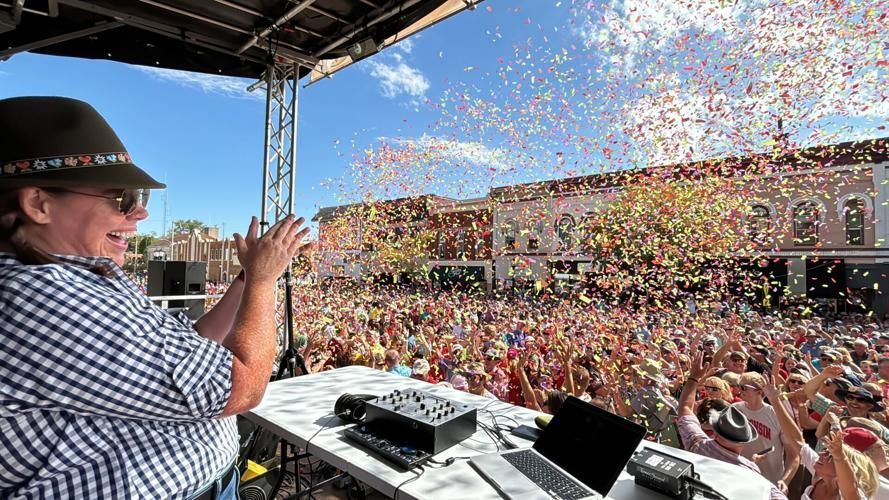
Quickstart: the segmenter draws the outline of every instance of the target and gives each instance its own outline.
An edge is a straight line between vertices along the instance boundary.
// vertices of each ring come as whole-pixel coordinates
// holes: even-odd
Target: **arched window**
[[[793,236],[795,245],[804,246],[817,244],[819,237],[818,231],[820,212],[818,204],[812,201],[805,201],[796,205],[793,210],[793,227],[794,231]]]
[[[529,221],[528,224],[528,244],[527,249],[530,251],[535,251],[539,249],[539,242],[541,234],[543,231],[543,221]]]
[[[568,250],[572,248],[574,235],[575,221],[571,215],[565,214],[559,218],[556,227],[556,234],[559,247],[560,250]]]
[[[752,206],[747,218],[748,233],[750,238],[758,242],[762,242],[769,233],[771,229],[771,214],[769,208],[764,205],[757,204]]]
[[[847,245],[864,245],[864,218],[865,206],[863,200],[857,198],[851,198],[845,202],[843,209],[844,213],[846,238]]]
[[[589,253],[593,248],[593,229],[592,231],[594,216],[588,213],[582,219],[579,228],[579,237],[583,251]]]

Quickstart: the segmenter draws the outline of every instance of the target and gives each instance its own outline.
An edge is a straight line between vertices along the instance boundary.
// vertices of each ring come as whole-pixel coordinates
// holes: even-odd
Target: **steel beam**
[[[294,213],[294,188],[296,164],[298,104],[298,84],[299,66],[270,64],[267,68],[265,76],[266,92],[266,118],[264,140],[264,149],[260,230],[263,234],[273,224]],[[279,299],[276,317],[278,345],[281,349],[281,359],[278,365],[277,379],[295,375],[296,359],[293,344],[293,317],[291,291],[294,285],[291,266],[284,272],[284,297]]]
[[[271,33],[279,28],[285,23],[297,15],[311,5],[316,0],[303,0],[295,6],[291,8],[269,26],[251,37],[246,43],[236,50],[237,53],[242,53],[248,49],[256,45],[257,41],[266,37]]]
[[[347,34],[321,49],[313,54],[316,57],[321,58],[323,55],[349,41],[357,34],[381,22],[390,18],[394,15],[407,9],[421,2],[423,0],[409,0],[404,3],[385,11],[379,12],[383,9],[379,9],[371,14],[380,14],[369,21],[352,30]]]
[[[111,9],[81,0],[59,0],[59,3],[90,12],[106,16],[122,22],[128,25],[144,29],[175,39],[181,40],[188,39],[189,43],[193,43],[215,51],[254,61],[265,64],[268,60],[243,55],[239,55],[233,52],[233,48],[216,38],[193,32],[127,13]],[[290,44],[280,43],[277,48],[280,56],[298,63],[313,67],[319,61],[315,58],[309,57],[298,51]],[[259,46],[265,50],[269,50],[266,44],[262,41]]]
[[[11,15],[15,25],[18,25],[21,21],[22,12],[24,7],[25,0],[13,0]]]
[[[49,38],[28,43],[4,50],[0,51],[0,60],[4,60],[16,54],[46,47],[53,45],[117,28],[124,25],[124,22],[114,21],[110,22],[102,21],[93,26],[79,30]]]

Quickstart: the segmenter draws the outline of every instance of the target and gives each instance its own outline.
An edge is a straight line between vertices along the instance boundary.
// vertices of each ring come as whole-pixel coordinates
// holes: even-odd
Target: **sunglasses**
[[[872,401],[868,398],[858,396],[849,394],[847,394],[844,399],[846,400],[850,400],[859,402],[864,403],[872,403]]]
[[[146,209],[150,195],[150,189],[134,188],[128,189],[124,189],[119,196],[109,196],[83,192],[62,188],[52,188],[47,191],[62,192],[117,201],[120,213],[127,216],[132,214],[140,206]]]
[[[799,380],[794,380],[792,379],[787,381],[788,384],[797,384],[802,385],[806,382]]]
[[[762,389],[761,388],[751,385],[750,385],[745,384],[740,386],[742,390],[756,391],[760,391]]]
[[[720,388],[715,386],[704,386],[704,389],[710,391],[716,391],[720,390]]]

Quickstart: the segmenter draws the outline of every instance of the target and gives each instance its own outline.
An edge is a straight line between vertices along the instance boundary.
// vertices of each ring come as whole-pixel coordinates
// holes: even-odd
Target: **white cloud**
[[[415,46],[415,41],[420,35],[414,35],[413,37],[405,39],[393,45],[393,49],[397,49],[402,51],[406,54],[410,54]]]
[[[612,0],[601,11],[577,10],[576,34],[605,61],[603,85],[626,99],[615,122],[651,163],[669,163],[756,149],[774,132],[778,117],[782,117],[785,128],[803,146],[824,141],[827,130],[842,130],[846,136],[874,136],[843,124],[854,121],[889,119],[889,106],[882,91],[889,82],[889,74],[873,62],[881,59],[889,29],[868,4],[812,2],[805,0]]]
[[[393,99],[403,95],[408,96],[414,104],[421,102],[431,84],[421,71],[397,59],[393,65],[378,59],[370,59],[366,62],[370,69],[370,74],[378,80],[383,95],[388,98]]]
[[[195,73],[177,70],[139,66],[133,66],[138,70],[148,74],[153,78],[162,81],[171,82],[186,88],[199,89],[206,93],[218,94],[228,97],[244,99],[265,99],[265,93],[259,90],[249,93],[245,89],[255,81],[241,78]]]
[[[573,31],[588,45],[606,49],[612,45],[617,47],[626,69],[635,66],[637,57],[654,49],[660,49],[669,45],[682,33],[692,29],[710,33],[721,33],[726,37],[738,31],[738,15],[745,7],[746,1],[728,2],[724,0],[611,0],[606,13],[598,17],[585,12]]]

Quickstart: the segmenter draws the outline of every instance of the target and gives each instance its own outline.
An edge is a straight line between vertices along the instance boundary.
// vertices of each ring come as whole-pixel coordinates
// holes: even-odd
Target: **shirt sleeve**
[[[814,464],[818,461],[818,453],[816,453],[809,445],[805,445],[801,448],[800,457],[800,462],[810,473],[814,473]]]
[[[704,432],[696,417],[688,415],[676,419],[678,431],[685,449],[690,452],[696,453],[699,446],[710,439]]]
[[[826,397],[821,394],[816,394],[815,399],[811,401],[810,407],[814,411],[818,413],[822,416],[826,414],[830,407],[832,407],[835,403]]]
[[[0,372],[0,415],[37,408],[87,415],[166,421],[183,421],[209,419],[220,415],[230,396],[232,355],[227,349],[198,335],[192,328],[175,319],[142,296],[122,292],[98,283],[60,280],[65,274],[34,271],[27,274],[27,279],[3,280],[0,284]]]

